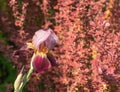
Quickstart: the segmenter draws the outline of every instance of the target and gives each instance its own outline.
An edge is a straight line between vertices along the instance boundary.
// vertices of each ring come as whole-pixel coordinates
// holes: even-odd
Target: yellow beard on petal
[[[34,49],[34,45],[30,42],[25,43],[27,44],[28,48]]]
[[[42,52],[39,52],[39,53],[42,57],[46,57],[46,53]]]
[[[39,52],[43,57],[45,53],[45,56],[47,52],[48,54],[48,49],[45,45],[44,43],[40,45]]]
[[[27,44],[28,48],[30,48],[34,50],[34,54],[39,54],[43,57],[46,57],[47,52],[48,54],[48,49],[45,45],[45,43],[42,43],[39,48],[39,50],[34,47],[33,43],[29,42]]]

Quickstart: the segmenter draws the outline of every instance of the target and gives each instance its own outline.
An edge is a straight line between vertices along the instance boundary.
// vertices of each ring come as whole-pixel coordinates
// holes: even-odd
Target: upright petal
[[[54,46],[58,44],[59,41],[57,36],[53,31],[53,30],[49,28],[47,31],[50,31],[51,33],[48,38],[47,38],[45,42],[46,44],[46,46],[49,50],[54,48]]]
[[[33,37],[32,42],[34,46],[38,51],[40,46],[44,41],[46,41],[47,40],[51,33],[50,30],[41,30],[43,29],[39,30],[36,32],[35,31],[35,35]]]

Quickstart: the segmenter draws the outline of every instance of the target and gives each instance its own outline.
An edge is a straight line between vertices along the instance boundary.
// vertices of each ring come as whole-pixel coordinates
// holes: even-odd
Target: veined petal
[[[46,44],[46,46],[49,50],[55,48],[53,47],[59,43],[59,41],[57,36],[53,31],[53,30],[49,28],[48,31],[52,32],[51,33],[48,38],[47,38],[45,42]]]
[[[48,54],[47,52],[47,57],[49,60],[52,66],[58,66],[58,64],[54,56],[49,52]]]
[[[46,56],[39,55],[41,54],[39,53],[38,53],[34,55],[32,63],[33,67],[35,71],[40,73],[41,72],[42,72],[48,69],[48,67],[49,69],[51,65],[49,61]]]
[[[38,30],[39,31],[35,32],[35,35],[33,37],[32,42],[35,48],[38,50],[40,49],[40,45],[43,43],[45,43],[46,47],[50,50],[51,48],[52,50],[54,46],[58,44],[59,41],[57,36],[56,35],[53,31],[53,30],[49,28],[45,30],[42,30],[44,29]]]
[[[38,51],[40,46],[44,41],[46,41],[48,37],[49,37],[51,33],[50,30],[41,30],[43,29],[39,30],[36,32],[35,31],[35,35],[33,37],[32,42],[34,46]]]

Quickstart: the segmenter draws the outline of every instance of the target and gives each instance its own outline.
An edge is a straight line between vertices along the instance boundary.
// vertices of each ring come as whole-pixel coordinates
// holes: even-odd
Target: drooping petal
[[[50,68],[51,65],[49,61],[46,56],[39,55],[41,54],[39,53],[38,53],[34,55],[32,63],[33,67],[36,72],[40,72],[39,73],[44,71]]]
[[[47,53],[47,57],[49,60],[52,66],[58,66],[57,60],[55,58],[52,54],[53,53],[48,52],[50,53]]]
[[[23,45],[20,49],[21,51],[26,50],[28,50],[29,49],[27,44]]]
[[[35,31],[35,35],[33,37],[32,42],[34,46],[38,51],[40,46],[44,41],[46,41],[48,37],[49,37],[51,33],[50,30],[41,30],[43,29],[39,30],[36,32]]]
[[[29,49],[34,49],[34,47],[32,43],[30,42],[29,42],[25,44],[18,50],[14,51],[12,55],[14,56],[18,56],[19,55],[21,51],[25,51]]]
[[[45,42],[46,44],[46,46],[49,50],[54,48],[54,46],[58,44],[59,41],[57,36],[53,31],[53,30],[49,28],[48,31],[52,32],[51,33],[48,38],[47,38]]]
[[[23,50],[34,49],[34,47],[32,43],[30,42],[28,42],[20,48],[21,52]]]

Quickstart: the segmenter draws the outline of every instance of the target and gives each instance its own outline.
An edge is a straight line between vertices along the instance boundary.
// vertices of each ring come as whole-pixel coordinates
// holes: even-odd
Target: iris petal
[[[49,60],[52,66],[58,66],[58,64],[54,56],[49,52],[48,54],[47,52],[47,57]]]
[[[39,50],[40,45],[45,41],[46,41],[46,40],[49,36],[51,34],[50,30],[41,30],[43,29],[39,30],[36,32],[35,31],[35,35],[33,37],[32,42],[36,49]]]
[[[48,40],[47,38],[45,42],[46,44],[46,45],[49,50],[54,48],[54,46],[58,44],[59,41],[57,36],[53,31],[53,30],[49,28],[48,31],[52,32],[51,33],[49,37],[48,36]]]
[[[32,64],[35,71],[40,73],[41,72],[42,72],[48,69],[49,67],[50,69],[50,65],[51,66],[49,61],[46,56],[43,56],[39,54],[36,54],[33,59],[33,60]]]
[[[55,33],[54,33],[52,29],[48,28],[49,29],[43,30],[42,29],[37,31],[36,33],[35,31],[35,35],[33,37],[32,42],[34,46],[38,51],[40,46],[40,45],[45,42],[46,47],[50,50],[51,48],[52,50],[54,46],[58,44],[58,38]]]

